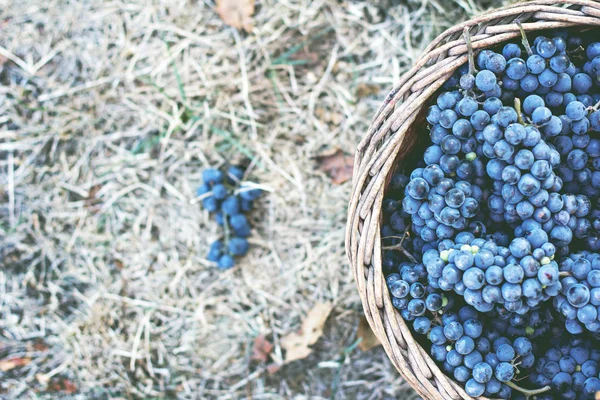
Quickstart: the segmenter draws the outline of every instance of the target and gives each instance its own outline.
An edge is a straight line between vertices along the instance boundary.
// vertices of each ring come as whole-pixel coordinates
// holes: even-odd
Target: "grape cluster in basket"
[[[600,389],[600,135],[600,34],[555,31],[539,36],[530,44],[524,34],[522,44],[511,43],[473,55],[446,83],[426,113],[430,142],[415,169],[393,175],[382,205],[383,267],[394,307],[446,374],[462,384],[468,396],[510,399],[592,399]]]
[[[235,257],[242,257],[248,252],[249,244],[247,239],[250,235],[250,225],[245,214],[252,210],[255,201],[263,192],[259,189],[250,187],[242,183],[244,170],[237,166],[231,166],[224,172],[213,168],[205,169],[202,173],[203,183],[198,189],[196,194],[202,198],[202,204],[205,209],[213,214],[217,224],[223,228],[223,239],[218,239],[212,243],[206,258],[210,261],[215,262],[220,269],[229,269],[235,265]]]

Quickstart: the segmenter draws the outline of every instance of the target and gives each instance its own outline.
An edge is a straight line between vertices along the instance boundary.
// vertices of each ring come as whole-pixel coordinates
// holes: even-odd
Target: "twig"
[[[14,170],[14,154],[12,151],[8,153],[8,194],[9,200],[8,198],[9,216],[9,223],[11,228],[15,228],[16,223],[15,214],[15,201]]]
[[[105,299],[122,302],[131,306],[146,307],[179,314],[183,314],[193,316],[195,312],[188,311],[180,308],[158,304],[159,303],[147,301],[139,299],[134,299],[110,293],[103,293],[100,297]]]
[[[312,90],[308,105],[308,115],[314,115],[314,111],[317,100],[325,85],[334,67],[337,62],[338,57],[337,56],[339,48],[339,44],[336,44],[332,51],[330,59],[325,71],[323,75],[319,81]]]
[[[74,94],[82,91],[86,91],[95,87],[107,84],[114,81],[119,80],[119,78],[110,76],[91,81],[86,83],[82,85],[77,86],[68,90],[57,90],[57,91],[39,96],[38,101],[42,102],[46,101],[60,97]]]
[[[241,89],[241,93],[243,97],[246,110],[249,119],[250,119],[253,137],[254,141],[258,136],[257,125],[255,121],[257,117],[250,100],[249,91],[249,80],[247,72],[247,64],[244,50],[242,46],[242,41],[240,37],[239,33],[237,29],[232,28],[233,35],[235,39],[237,49],[238,49],[239,60],[242,85]]]
[[[403,244],[405,239],[409,236],[409,230],[411,226],[411,224],[409,224],[406,228],[401,239],[400,244]]]
[[[381,238],[383,239],[381,240],[392,239],[402,239],[405,237],[403,236],[386,236]],[[393,247],[391,246],[384,246],[383,249],[387,249],[387,247]]]
[[[401,244],[396,244],[398,245],[388,246],[383,246],[382,249],[385,250],[397,250],[402,252],[406,257],[410,259],[410,261],[414,263],[418,263],[418,260],[404,248]]]
[[[403,247],[403,243],[407,236],[409,236],[409,230],[411,225],[409,224],[405,230],[402,236],[403,237],[393,236],[385,237],[382,239],[395,238],[400,238],[401,240],[399,244],[388,246],[382,246],[382,250],[396,250],[400,251],[412,262],[416,264],[418,263],[418,260],[409,252]]]
[[[130,371],[135,371],[136,355],[139,345],[141,341],[141,337],[143,333],[146,328],[146,326],[150,319],[154,309],[151,309],[145,316],[143,320],[142,320],[134,338],[134,342],[132,347],[130,361]]]
[[[0,56],[2,56],[12,61],[24,71],[29,74],[33,75],[34,71],[33,71],[31,66],[19,57],[14,54],[6,49],[4,47],[0,46]]]
[[[156,197],[160,197],[160,192],[156,189],[146,184],[138,182],[124,188],[119,191],[108,200],[102,207],[99,211],[99,214],[102,214],[109,210],[116,201],[130,192],[132,192],[138,189],[142,189],[152,194]]]

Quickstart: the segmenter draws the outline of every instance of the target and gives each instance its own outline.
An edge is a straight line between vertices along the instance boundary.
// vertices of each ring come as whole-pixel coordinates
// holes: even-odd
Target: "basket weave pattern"
[[[426,141],[424,110],[435,93],[457,68],[468,61],[466,38],[470,38],[472,49],[478,51],[520,37],[519,21],[526,32],[563,28],[600,26],[600,2],[591,0],[534,0],[507,7],[479,16],[445,31],[426,48],[424,54],[410,70],[401,77],[400,81],[388,95],[375,115],[367,133],[356,148],[354,172],[346,233],[346,251],[355,277],[367,320],[395,367],[416,391],[427,400],[472,399],[463,388],[443,373],[425,350],[413,338],[410,330],[392,304],[382,271],[381,226],[381,207],[386,186],[396,165],[415,155],[410,153],[418,141]]]

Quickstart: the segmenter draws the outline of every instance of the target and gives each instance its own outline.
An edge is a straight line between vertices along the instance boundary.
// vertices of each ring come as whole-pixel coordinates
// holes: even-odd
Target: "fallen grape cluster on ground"
[[[523,32],[522,43],[510,43],[493,50],[487,49],[476,54],[449,79],[426,112],[430,139],[418,164],[393,175],[382,208],[383,267],[394,307],[445,373],[463,385],[468,395],[508,399],[592,399],[600,389],[600,154],[600,46],[598,32],[553,31],[538,35],[531,43]]]
[[[251,211],[254,205],[254,201],[259,198],[263,190],[242,184],[244,169],[237,166],[230,166],[224,174],[220,169],[209,168],[203,171],[202,176],[204,183],[198,188],[197,193],[202,199],[203,208],[214,214],[215,222],[223,228],[223,238],[215,240],[211,245],[206,258],[210,261],[217,263],[219,269],[228,269],[235,266],[235,257],[242,257],[248,252],[249,244],[247,239],[250,235],[250,225],[245,214]]]

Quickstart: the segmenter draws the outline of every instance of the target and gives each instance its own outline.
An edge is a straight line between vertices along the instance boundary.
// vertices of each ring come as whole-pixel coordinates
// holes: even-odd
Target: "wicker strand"
[[[429,44],[421,57],[408,72],[403,75],[379,107],[368,130],[357,147],[345,238],[347,255],[355,278],[367,320],[397,370],[423,398],[439,400],[454,399],[473,400],[458,383],[447,377],[413,337],[411,331],[392,304],[385,283],[382,267],[380,224],[383,195],[390,178],[396,167],[411,159],[411,150],[426,136],[422,123],[425,109],[434,94],[457,68],[468,61],[471,49],[476,51],[495,46],[522,36],[521,31],[526,32],[575,27],[585,29],[600,27],[600,2],[592,0],[532,0],[489,12],[448,29]]]

